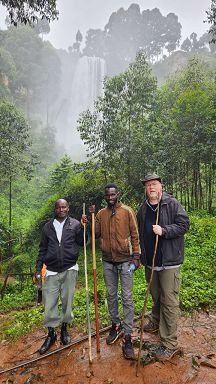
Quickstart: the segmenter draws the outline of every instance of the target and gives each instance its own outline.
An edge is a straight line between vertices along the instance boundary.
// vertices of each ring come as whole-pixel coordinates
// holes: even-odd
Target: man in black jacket
[[[39,350],[40,354],[44,354],[56,340],[57,336],[54,328],[61,324],[61,342],[65,345],[70,344],[70,337],[67,331],[67,325],[73,319],[72,308],[71,309],[75,288],[76,280],[78,272],[78,266],[77,261],[79,254],[79,246],[84,245],[84,237],[83,224],[87,221],[85,216],[82,216],[81,222],[68,216],[69,212],[69,204],[65,199],[60,199],[55,202],[55,218],[46,223],[42,230],[41,241],[39,247],[39,252],[36,263],[36,277],[40,278],[41,271],[44,263],[46,266],[46,272],[43,289],[43,300],[45,308],[45,316],[44,323],[48,328],[48,335],[45,341]],[[58,306],[58,301],[60,295],[62,306],[61,314],[59,313]]]
[[[153,300],[153,306],[151,315],[151,319],[144,327],[144,331],[153,333],[159,330],[161,340],[161,344],[155,354],[158,359],[163,360],[171,358],[176,352],[178,348],[177,339],[177,326],[179,306],[180,270],[180,266],[183,262],[184,254],[184,235],[189,228],[189,220],[187,214],[178,201],[169,194],[162,192],[161,178],[155,174],[148,174],[142,181],[145,187],[146,199],[140,208],[137,215],[140,239],[141,251],[141,260],[145,267],[145,271],[147,282],[149,282],[152,270],[152,263],[155,246],[156,236],[158,236],[158,245],[155,258],[153,278],[150,289]],[[156,224],[157,210],[159,210],[159,222]]]

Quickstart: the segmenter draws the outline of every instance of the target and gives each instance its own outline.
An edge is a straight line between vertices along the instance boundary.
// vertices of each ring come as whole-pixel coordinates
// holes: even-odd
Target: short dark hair
[[[109,183],[105,186],[105,190],[111,188],[115,188],[118,192],[118,188],[116,184],[114,183]]]
[[[69,208],[69,204],[68,201],[62,198],[61,198],[57,200],[56,200],[54,204],[55,209],[57,205],[60,201],[64,201]]]

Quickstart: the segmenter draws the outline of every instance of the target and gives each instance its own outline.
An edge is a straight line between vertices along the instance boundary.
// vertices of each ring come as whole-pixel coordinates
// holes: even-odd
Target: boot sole
[[[51,344],[50,344],[49,348],[44,351],[41,351],[41,349],[38,350],[39,354],[42,355],[46,354],[46,352],[48,352],[52,346],[56,341],[57,340],[57,336],[55,336],[55,338]]]
[[[125,359],[135,360],[136,358],[134,353],[131,355],[130,356],[126,354],[125,349],[124,351],[124,347],[122,347],[122,349],[123,355]]]
[[[131,356],[126,355],[123,350],[123,355],[125,359],[131,360],[135,360],[136,359],[135,355]]]
[[[155,357],[157,360],[162,362],[171,360],[174,356],[179,355],[181,355],[181,350],[179,349],[175,350],[173,352],[170,356],[164,357],[159,357],[155,356]]]
[[[62,337],[61,340],[62,345],[67,345],[71,343],[71,337],[67,342],[63,342]]]
[[[154,334],[152,333],[156,333],[160,330],[159,329],[149,330],[144,330],[146,329],[142,330],[147,333]]]

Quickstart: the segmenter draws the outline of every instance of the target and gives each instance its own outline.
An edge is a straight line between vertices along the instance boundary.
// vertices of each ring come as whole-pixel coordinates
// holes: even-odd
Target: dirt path
[[[92,347],[93,363],[89,366],[88,353],[88,342],[83,343],[42,360],[29,366],[17,369],[16,372],[10,372],[0,375],[0,383],[11,384],[30,384],[40,383],[53,384],[216,384],[216,365],[216,314],[196,313],[193,317],[182,317],[179,322],[179,342],[184,351],[184,356],[175,356],[172,360],[163,363],[156,362],[140,368],[139,377],[136,377],[136,361],[125,360],[122,355],[121,344],[121,339],[111,346],[107,346],[105,341],[106,335],[101,336],[101,353],[97,356],[95,339],[92,340]],[[1,369],[13,366],[19,362],[37,356],[37,350],[43,342],[43,334],[41,330],[26,336],[13,344],[5,342],[0,345],[0,367]],[[144,340],[153,343],[158,343],[158,336],[152,335],[144,334]],[[135,341],[139,330],[135,328],[134,333],[134,341]],[[72,338],[80,337],[75,335],[72,329]],[[59,347],[59,342],[57,342],[55,347]]]

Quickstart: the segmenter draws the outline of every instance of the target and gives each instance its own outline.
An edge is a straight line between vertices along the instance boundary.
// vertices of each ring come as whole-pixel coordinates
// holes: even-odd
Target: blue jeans
[[[125,262],[113,265],[114,264],[103,261],[103,270],[104,278],[108,294],[108,306],[109,312],[112,322],[116,324],[120,323],[120,319],[118,301],[118,282],[120,277],[121,291],[122,303],[123,307],[124,319],[122,323],[123,329],[125,335],[131,334],[133,329],[134,312],[133,295],[133,275],[128,274],[128,270],[130,262]]]

